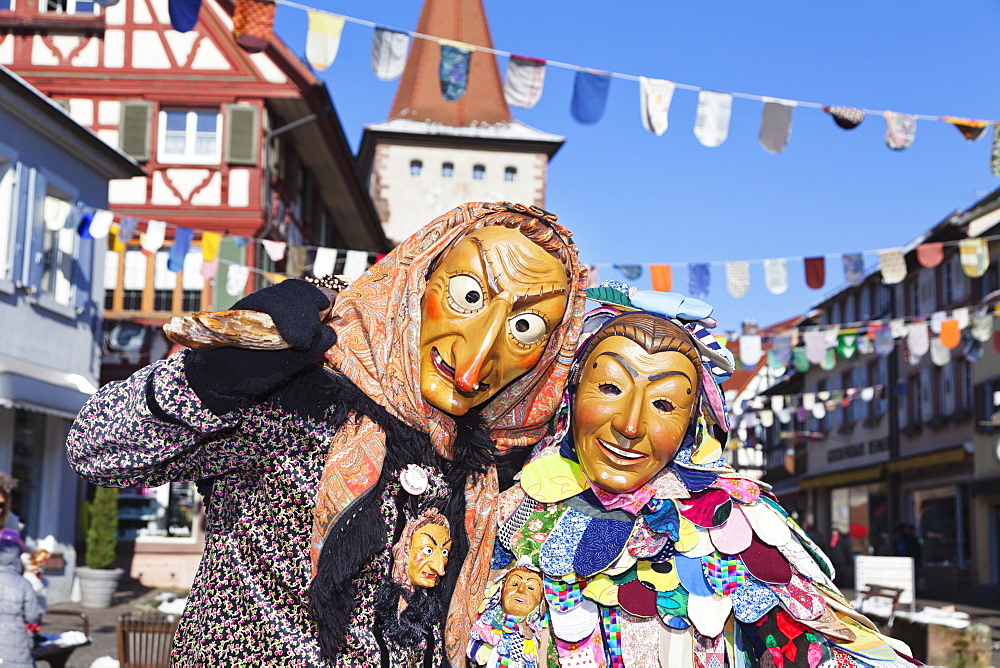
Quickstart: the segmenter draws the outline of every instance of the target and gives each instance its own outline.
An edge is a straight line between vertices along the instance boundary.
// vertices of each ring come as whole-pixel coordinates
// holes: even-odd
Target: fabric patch
[[[629,280],[634,280],[639,279],[642,275],[642,265],[613,265],[615,269],[621,272],[624,277]]]
[[[827,577],[820,565],[816,562],[805,548],[800,544],[798,540],[790,540],[785,544],[777,548],[781,553],[797,571],[811,580],[816,581],[825,581]]]
[[[676,666],[687,666],[693,659],[693,634],[685,630],[680,630],[667,627],[661,625],[658,630],[657,640],[659,653],[659,664],[654,663],[648,665],[665,667]]]
[[[795,102],[786,100],[766,100],[763,106],[761,126],[759,136],[759,143],[769,153],[776,154],[782,151],[787,145],[791,129],[793,108],[796,106]]]
[[[799,620],[805,625],[813,629],[818,631],[833,641],[838,642],[850,643],[856,641],[856,634],[852,631],[835,616],[828,606],[824,604],[824,608],[821,614],[812,620]]]
[[[715,472],[698,470],[680,466],[673,468],[685,485],[688,490],[692,493],[699,492],[709,488],[719,476]]]
[[[176,273],[184,270],[185,259],[190,248],[194,233],[193,229],[180,227],[176,229],[174,243],[169,250],[167,267],[169,271]]]
[[[522,497],[522,499],[511,514],[504,513],[501,517],[508,517],[498,526],[497,535],[497,539],[507,550],[511,549],[512,538],[521,528],[535,510],[543,506],[531,499],[526,499]],[[521,488],[516,486],[501,496],[501,503],[504,503],[508,498],[508,494],[513,490],[518,490]]]
[[[736,555],[748,548],[752,540],[753,530],[744,513],[737,509],[731,515],[728,521],[720,527],[709,529],[708,533],[712,543],[721,554]]]
[[[890,285],[899,283],[906,278],[907,272],[905,257],[902,250],[898,249],[878,250],[880,264],[883,283]]]
[[[681,584],[687,592],[694,596],[708,596],[712,595],[713,591],[706,580],[702,560],[701,558],[690,558],[679,554],[674,556],[674,562]]]
[[[986,315],[974,316],[971,320],[970,331],[972,338],[977,341],[985,343],[992,337],[994,326],[994,320],[993,315]]]
[[[694,549],[698,546],[700,541],[699,536],[702,530],[687,519],[681,517],[679,524],[679,535],[674,547],[677,552],[686,553]]]
[[[640,87],[640,106],[642,122],[645,129],[657,136],[662,135],[668,128],[668,114],[675,88],[675,84],[666,80],[639,77]]]
[[[761,498],[760,486],[755,482],[747,478],[720,476],[712,485],[712,487],[724,490],[734,499],[742,504],[754,504]],[[775,409],[780,411],[780,407]]]
[[[543,91],[546,71],[546,60],[513,55],[509,58],[504,87],[504,95],[506,102],[512,106],[529,109],[534,107],[539,101]]]
[[[702,90],[699,93],[694,133],[701,144],[707,147],[716,147],[722,144],[728,136],[732,104],[732,94]]]
[[[636,520],[633,530],[626,547],[629,554],[638,559],[655,557],[662,550],[670,539],[665,533],[654,533],[650,528],[644,517],[640,516]]]
[[[696,535],[698,540],[696,544],[683,551],[684,556],[691,558],[701,558],[714,552],[715,548],[710,538],[709,531],[703,528],[699,528]]]
[[[557,504],[546,504],[534,510],[525,523],[512,537],[511,541],[512,545],[511,550],[520,557],[529,557],[533,563],[537,563],[537,557],[541,546],[547,539],[552,529],[563,513],[570,509]]]
[[[916,116],[889,111],[883,113],[887,125],[885,137],[885,142],[890,149],[897,150],[903,150],[911,146],[915,136],[917,121]]]
[[[932,363],[939,367],[947,365],[951,360],[951,350],[943,343],[942,339],[938,337],[934,337],[930,342],[930,356]]]
[[[926,322],[912,322],[907,325],[907,344],[910,354],[920,358],[928,352],[930,341],[929,337],[928,326]]]
[[[949,349],[953,349],[957,347],[961,340],[961,332],[959,322],[953,318],[942,321],[941,326],[940,338],[943,345]]]
[[[619,606],[627,612],[638,617],[648,618],[657,616],[657,592],[638,578],[618,587],[618,594]]]
[[[722,633],[726,621],[733,610],[732,597],[713,594],[709,596],[689,596],[688,603],[688,616],[692,624],[700,634],[713,637],[718,636]]]
[[[707,528],[720,526],[727,521],[732,511],[732,502],[728,493],[719,489],[710,488],[700,492],[693,493],[690,498],[678,502],[679,511],[681,515],[696,525]]]
[[[715,552],[702,558],[706,579],[714,592],[721,595],[728,596],[746,579],[747,573],[745,566],[738,557],[725,555]]]
[[[659,534],[665,534],[675,541],[680,540],[680,517],[674,502],[668,499],[653,499],[642,512],[646,523],[651,530]]]
[[[769,292],[777,295],[782,294],[787,291],[788,287],[787,260],[783,258],[764,259],[765,284]]]
[[[665,623],[672,618],[687,618],[687,603],[689,596],[688,592],[682,587],[678,587],[674,589],[666,592],[659,592],[657,595],[657,605],[659,614]],[[686,624],[682,627],[674,626],[671,628],[686,628]]]
[[[777,547],[786,544],[791,536],[789,527],[784,516],[774,511],[765,501],[754,505],[739,506],[739,510],[745,514],[757,538],[769,545]]]
[[[940,120],[950,123],[970,142],[975,141],[982,137],[990,122],[980,120],[943,116]]]
[[[584,599],[585,582],[567,582],[546,577],[543,580],[543,590],[546,601],[550,609],[560,612],[568,612],[579,605]]]
[[[553,528],[549,536],[542,545],[539,553],[538,562],[540,567],[547,575],[559,577],[573,573],[573,556],[592,518],[572,508],[568,508]]]
[[[843,268],[845,279],[850,285],[855,286],[860,285],[864,279],[864,266],[862,253],[848,253],[842,255]]]
[[[840,356],[845,359],[849,359],[853,357],[857,351],[857,339],[858,337],[857,330],[841,330],[837,339],[837,351]]]
[[[838,127],[847,130],[855,129],[863,120],[865,116],[865,112],[861,109],[841,106],[824,106],[823,110],[831,116]]]
[[[578,642],[567,642],[556,636],[556,647],[559,658],[560,667],[587,668],[607,668],[607,663],[605,657],[605,652],[600,633],[595,631],[587,638]]]
[[[777,548],[760,541],[755,537],[752,541],[750,546],[739,555],[750,574],[762,581],[771,584],[788,584],[792,576],[791,567]]]
[[[827,608],[824,599],[815,592],[807,580],[798,575],[793,574],[791,581],[788,585],[775,585],[771,587],[787,611],[798,620],[812,620],[818,618]]]
[[[584,596],[604,606],[611,607],[618,605],[618,595],[619,585],[614,583],[606,574],[601,573],[590,580],[583,592]]]
[[[591,636],[597,627],[599,616],[598,606],[594,601],[582,597],[580,603],[572,608],[565,611],[550,607],[550,615],[553,632],[557,638],[567,642],[579,642]]]
[[[411,39],[407,33],[386,28],[379,27],[374,30],[370,61],[371,68],[377,78],[383,81],[391,81],[402,75],[404,69]]]
[[[621,656],[625,667],[658,666],[658,660],[659,650],[657,645],[658,639],[657,629],[662,626],[657,619],[642,619],[634,618],[628,615],[621,615]]]
[[[444,40],[440,40],[439,82],[442,96],[445,101],[455,101],[459,99],[465,94],[468,84],[468,79],[472,50],[464,45],[460,46],[456,43],[450,43]]]
[[[547,503],[553,503],[564,500],[581,492],[590,487],[578,463],[557,455],[548,455],[534,460],[528,463],[521,472],[521,486],[531,498]]]
[[[610,75],[606,73],[583,70],[576,71],[571,103],[571,114],[576,121],[582,124],[593,124],[599,121],[604,113],[611,81]]]
[[[676,568],[672,558],[664,561],[654,562],[643,560],[638,562],[636,571],[637,579],[647,584],[657,591],[664,592],[676,589],[680,583]]]
[[[573,561],[574,571],[581,577],[589,577],[603,570],[613,563],[622,553],[631,533],[632,523],[602,518],[594,518],[586,528],[574,555]]]
[[[747,577],[733,593],[731,597],[733,605],[734,615],[739,621],[746,623],[754,623],[770,610],[780,604],[778,597],[772,590],[759,581],[751,577]]]

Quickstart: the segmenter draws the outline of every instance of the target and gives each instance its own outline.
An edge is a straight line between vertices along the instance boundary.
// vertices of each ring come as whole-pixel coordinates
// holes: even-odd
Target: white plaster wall
[[[228,205],[232,207],[245,207],[249,206],[250,199],[249,194],[250,170],[244,169],[232,169],[229,173]]]
[[[195,42],[199,38],[199,33],[192,31],[182,33],[172,30],[165,33],[165,38],[169,48],[173,54],[176,62],[181,65],[185,64],[188,60]]]
[[[383,223],[387,236],[395,242],[400,241],[434,218],[463,203],[474,201],[506,201],[540,205],[544,204],[544,188],[547,159],[544,154],[519,153],[434,147],[384,145],[378,146],[375,163],[377,191],[373,198],[386,200],[388,217]],[[485,178],[480,181],[472,180],[473,167],[478,164],[485,165]],[[410,176],[411,160],[423,161],[421,176]],[[442,165],[446,161],[454,164],[453,178],[442,178]],[[517,168],[516,182],[504,182],[505,167]]]
[[[156,205],[166,205],[175,206],[180,205],[183,203],[166,184],[162,172],[156,171],[153,175],[151,199],[151,204]]]
[[[196,194],[190,198],[191,204],[198,206],[218,206],[222,203],[221,194],[221,176],[220,172],[216,171],[212,175],[208,184]]]
[[[72,66],[77,67],[86,67],[90,68],[97,67],[99,63],[100,47],[99,40],[95,38],[86,38],[88,42],[72,61]],[[75,44],[72,48],[76,48]]]
[[[125,31],[116,29],[109,29],[105,31],[104,46],[104,66],[111,68],[120,68],[124,67],[125,53]]]
[[[121,105],[120,101],[114,100],[103,100],[98,102],[98,121],[100,125],[113,125],[117,126],[120,122],[120,115]]]
[[[250,55],[250,59],[256,67],[261,75],[267,82],[278,84],[283,84],[287,82],[287,78],[283,73],[265,53],[255,53]]]
[[[42,66],[57,66],[59,62],[58,58],[43,41],[42,35],[34,35],[32,41],[32,48],[31,61],[33,65]]]
[[[14,37],[10,34],[0,36],[0,64],[9,65],[13,63],[14,41]]]
[[[94,101],[90,99],[73,98],[69,100],[69,113],[73,119],[82,125],[89,127],[94,124]]]
[[[104,7],[104,20],[106,26],[120,26],[125,25],[128,7],[132,6],[133,0],[121,0],[121,1],[109,7]]]
[[[132,67],[139,69],[169,69],[171,66],[157,31],[135,30],[133,34],[132,53],[133,57]]]
[[[203,39],[199,45],[198,49],[190,65],[194,70],[231,70],[232,68],[230,64],[218,49],[214,43],[207,39]]]
[[[109,194],[108,199],[110,204],[146,204],[146,199],[147,177],[140,177],[129,179],[119,179],[109,181]]]

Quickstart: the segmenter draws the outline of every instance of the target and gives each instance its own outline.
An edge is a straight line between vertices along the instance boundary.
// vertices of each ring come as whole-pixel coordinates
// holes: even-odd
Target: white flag
[[[249,275],[249,267],[238,264],[229,264],[227,269],[226,286],[226,292],[231,296],[238,296],[244,293]]]
[[[662,135],[668,128],[668,114],[675,88],[675,84],[667,80],[651,79],[644,77],[640,77],[641,107],[642,120],[644,128],[658,136]]]
[[[322,278],[334,273],[335,266],[338,255],[337,249],[321,247],[317,249],[313,265],[312,274],[317,278]]]
[[[700,91],[694,133],[700,142],[707,147],[716,147],[722,144],[726,139],[728,134],[732,103],[732,94],[703,90]]]
[[[313,10],[308,12],[308,28],[305,51],[308,62],[317,70],[327,70],[336,58],[345,21],[342,16],[332,14],[320,11]]]
[[[262,240],[262,244],[268,256],[272,261],[277,262],[281,261],[284,258],[287,245],[286,242],[270,240]]]
[[[544,60],[511,55],[509,59],[504,88],[504,95],[507,102],[512,106],[530,109],[535,106],[540,99],[543,90],[546,68]]]
[[[148,252],[154,253],[162,247],[165,238],[166,224],[164,221],[152,220],[148,220],[146,232],[142,236],[141,243],[141,247]]]
[[[376,27],[373,39],[371,57],[371,67],[378,79],[388,81],[398,78],[402,73],[405,67],[410,40],[407,33]]]
[[[368,268],[368,253],[364,251],[352,250],[347,250],[342,274],[352,281],[358,278]]]
[[[97,209],[95,212],[88,230],[91,237],[95,239],[102,239],[106,238],[110,231],[111,226],[114,220],[114,213],[110,211]]]

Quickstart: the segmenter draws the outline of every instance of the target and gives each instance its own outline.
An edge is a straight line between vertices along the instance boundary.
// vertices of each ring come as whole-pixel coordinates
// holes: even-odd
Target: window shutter
[[[139,161],[147,161],[150,157],[151,129],[151,120],[152,104],[146,101],[122,101],[120,128],[120,147],[122,151]]]
[[[229,164],[257,166],[257,160],[259,137],[258,108],[250,105],[227,105],[225,111],[225,126],[226,138],[224,158],[225,162]]]

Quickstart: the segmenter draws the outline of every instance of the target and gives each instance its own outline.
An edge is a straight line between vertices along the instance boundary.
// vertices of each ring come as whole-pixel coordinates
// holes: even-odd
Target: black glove
[[[269,314],[281,335],[292,347],[288,349],[272,351],[250,350],[230,347],[189,351],[185,361],[185,372],[188,382],[207,408],[217,415],[223,415],[233,410],[242,398],[262,394],[276,387],[283,381],[315,361],[336,342],[336,335],[332,328],[321,323],[319,313],[330,307],[329,298],[315,286],[305,281],[290,279],[251,294],[235,303],[232,309],[257,311]]]

